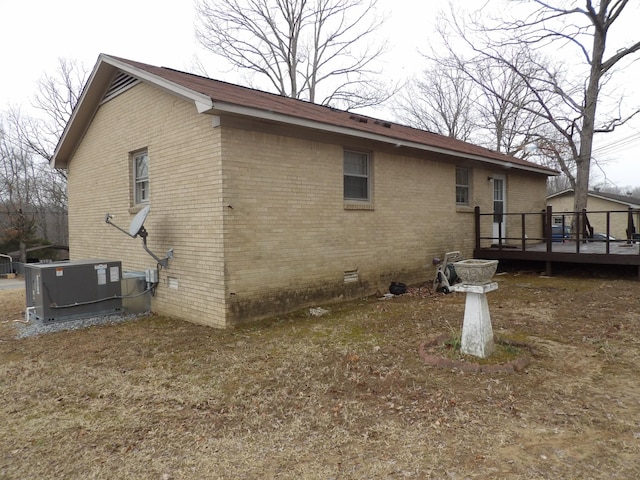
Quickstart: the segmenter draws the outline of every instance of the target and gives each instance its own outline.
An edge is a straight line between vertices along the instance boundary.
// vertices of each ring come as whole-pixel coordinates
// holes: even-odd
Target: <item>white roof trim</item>
[[[595,193],[589,192],[588,195],[589,196],[603,200],[628,206],[633,206],[636,208],[640,206],[637,203],[630,201],[625,202],[625,201],[619,199],[615,199]]]
[[[101,55],[100,59],[109,64],[142,80],[153,84],[171,93],[173,93],[183,98],[194,102],[199,113],[202,113],[212,108],[213,104],[211,98],[206,95],[196,92],[193,90],[176,84],[156,75],[126,63],[105,55]]]
[[[397,139],[393,137],[293,116],[241,105],[223,102],[215,102],[208,96],[165,79],[159,76],[102,53],[86,85],[88,87],[95,81],[101,64],[106,64],[112,67],[158,87],[184,99],[193,102],[198,112],[209,114],[229,113],[303,127],[326,132],[361,138],[388,144],[398,147],[405,147],[425,151],[444,154],[449,156],[479,161],[485,164],[531,172],[551,176],[559,174],[551,172],[543,167],[538,168],[534,165],[529,166],[491,158],[475,154],[471,154],[411,141]],[[90,89],[85,87],[84,91],[66,127],[74,124],[79,115],[83,117],[85,130],[88,126],[97,108],[87,110],[83,104],[88,101],[86,92]],[[57,159],[60,153],[60,147],[66,143],[69,132],[67,127],[64,132],[57,146],[51,161],[51,166],[55,168],[57,163],[63,163],[69,160],[72,153],[66,148],[62,159]],[[111,77],[104,87],[106,89],[113,78]],[[100,83],[105,81],[100,74]],[[85,136],[83,131],[78,138]],[[72,136],[78,136],[77,130]]]
[[[588,191],[587,196],[600,199],[606,201],[623,205],[635,208],[640,208],[640,204],[632,201],[625,201],[621,199],[616,199],[606,196],[606,194],[600,195],[599,196],[598,192]],[[568,194],[570,195],[574,195],[574,190],[570,188],[555,193],[546,197],[548,200],[557,197]]]
[[[244,106],[222,102],[213,102],[213,107],[210,111],[200,112],[213,114],[224,113],[229,113],[298,126],[326,132],[358,137],[369,140],[390,144],[396,147],[406,147],[468,159],[476,160],[488,164],[545,174],[549,176],[558,175],[552,173],[547,170],[539,169],[534,166],[525,166],[509,162],[443,148],[431,146],[420,143],[397,139],[392,137],[354,129],[291,116],[270,111],[262,110]]]
[[[79,99],[69,118],[50,160],[50,166],[53,168],[60,168],[55,164],[61,148],[66,142],[66,140],[70,133],[70,128],[74,123],[80,112],[84,112],[84,104],[87,99],[89,87],[93,82],[97,75],[98,70],[97,65],[91,73],[86,83]],[[80,137],[83,137],[89,126],[90,121],[86,121],[83,131]],[[96,65],[100,63],[103,56],[101,54]],[[95,108],[90,116],[92,117],[95,112]],[[109,81],[109,84],[112,80],[112,77]]]

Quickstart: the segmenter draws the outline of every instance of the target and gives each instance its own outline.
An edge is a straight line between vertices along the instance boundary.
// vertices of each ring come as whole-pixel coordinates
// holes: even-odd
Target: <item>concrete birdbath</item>
[[[469,259],[467,260],[462,260],[454,263],[454,267],[457,274],[464,284],[473,285],[482,285],[488,283],[494,275],[497,269],[498,260]]]
[[[490,281],[497,269],[498,261],[494,260],[469,259],[460,261],[454,263],[454,267],[457,274],[462,280],[462,284],[454,286],[454,291],[466,293],[465,309],[461,341],[461,352],[467,354],[482,358],[488,358],[495,350],[492,328],[486,293],[497,289],[499,284]]]

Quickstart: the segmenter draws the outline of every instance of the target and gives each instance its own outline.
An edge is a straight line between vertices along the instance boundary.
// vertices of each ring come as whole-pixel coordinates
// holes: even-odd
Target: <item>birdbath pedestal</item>
[[[481,285],[462,284],[454,286],[455,291],[466,293],[465,307],[461,341],[461,352],[465,354],[471,355],[482,358],[487,358],[495,351],[495,347],[491,321],[486,294],[491,291],[495,290],[499,287],[495,281]]]
[[[498,260],[469,259],[454,263],[454,267],[458,275],[464,283],[454,286],[454,291],[466,293],[465,309],[461,340],[461,352],[467,354],[482,358],[488,358],[495,350],[492,327],[486,294],[498,288],[498,283],[490,281],[497,269]]]

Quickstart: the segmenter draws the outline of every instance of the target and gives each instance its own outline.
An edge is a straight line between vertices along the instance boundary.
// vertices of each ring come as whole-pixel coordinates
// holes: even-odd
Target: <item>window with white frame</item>
[[[363,152],[345,150],[343,164],[344,188],[344,199],[349,200],[366,201],[370,200],[370,185],[371,175],[370,154]]]
[[[469,205],[470,201],[470,170],[467,168],[456,167],[456,205]]]
[[[132,158],[133,176],[133,193],[134,205],[149,203],[149,158],[147,150],[134,154]]]

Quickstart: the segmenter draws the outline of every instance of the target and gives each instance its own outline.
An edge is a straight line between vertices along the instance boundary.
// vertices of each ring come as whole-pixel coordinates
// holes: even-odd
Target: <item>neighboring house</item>
[[[545,207],[546,179],[557,171],[446,137],[376,119],[129,60],[101,54],[55,152],[51,165],[68,172],[70,251],[72,260],[99,258],[121,260],[124,270],[140,271],[157,265],[140,244],[105,223],[105,213],[113,215],[112,223],[125,227],[146,204],[151,208],[146,223],[149,250],[161,256],[172,247],[174,255],[166,269],[161,269],[152,307],[154,311],[213,326],[223,327],[329,301],[387,292],[392,280],[410,284],[434,278],[432,258],[457,249],[469,258],[474,248],[474,205],[485,211],[540,211]]]
[[[617,195],[594,190],[588,191],[587,202],[587,217],[595,233],[607,234],[607,217],[609,224],[609,235],[619,239],[626,239],[630,214],[637,234],[640,230],[640,199],[627,195]],[[546,204],[552,207],[552,222],[557,225],[562,224],[571,225],[573,217],[574,203],[574,189],[567,189],[548,196]]]

